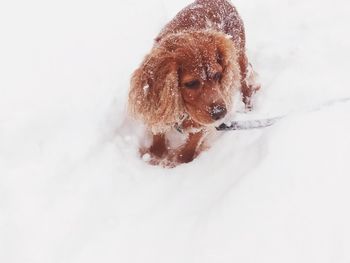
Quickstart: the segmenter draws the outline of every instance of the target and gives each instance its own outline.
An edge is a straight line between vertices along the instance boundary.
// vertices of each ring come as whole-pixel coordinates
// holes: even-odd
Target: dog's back
[[[227,0],[198,0],[193,3],[182,10],[166,25],[156,39],[157,43],[163,38],[170,34],[179,33],[185,31],[212,30],[222,32],[231,36],[237,47],[241,50],[245,50],[245,39],[243,23],[234,6]]]

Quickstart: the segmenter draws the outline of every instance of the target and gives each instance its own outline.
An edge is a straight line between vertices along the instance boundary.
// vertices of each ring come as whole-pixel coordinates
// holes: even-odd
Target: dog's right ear
[[[140,119],[151,129],[153,133],[159,133],[167,130],[178,122],[179,116],[183,109],[181,96],[179,91],[178,78],[178,72],[177,65],[172,54],[160,47],[154,47],[151,52],[144,60],[141,65],[133,74],[131,81],[131,85],[129,93],[129,111],[135,118]]]

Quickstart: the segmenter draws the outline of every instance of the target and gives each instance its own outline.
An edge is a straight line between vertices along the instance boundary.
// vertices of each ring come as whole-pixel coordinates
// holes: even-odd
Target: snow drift
[[[0,4],[0,262],[121,262],[202,262],[350,262],[350,211],[349,206],[350,164],[350,103],[338,103],[312,112],[302,111],[335,99],[349,97],[348,68],[350,39],[347,26],[350,22],[347,0],[335,0],[331,3],[313,0],[306,1],[270,0],[265,1],[239,0],[233,1],[246,24],[248,53],[264,87],[257,98],[257,109],[243,118],[267,118],[292,113],[271,127],[259,130],[224,132],[211,149],[191,163],[170,170],[149,166],[137,157],[138,131],[125,120],[125,108],[130,75],[151,47],[153,39],[165,23],[190,1],[167,2],[160,0],[138,1],[68,1],[52,2],[36,0],[32,1],[7,1]]]

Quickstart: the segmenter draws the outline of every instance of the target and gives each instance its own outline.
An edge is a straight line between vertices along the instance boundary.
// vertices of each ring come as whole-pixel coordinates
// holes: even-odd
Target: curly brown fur
[[[232,44],[231,40],[225,34],[214,31],[206,31],[202,32],[186,32],[179,34],[172,34],[165,38],[154,47],[149,55],[145,59],[139,68],[133,74],[129,96],[129,108],[133,116],[143,121],[155,133],[165,132],[171,128],[180,121],[182,116],[186,113],[186,106],[181,95],[180,89],[179,76],[182,64],[190,58],[194,66],[193,71],[198,74],[202,74],[201,71],[205,71],[204,66],[217,63],[217,61],[206,61],[206,65],[201,65],[200,58],[214,50],[219,51],[222,57],[223,75],[221,82],[221,92],[228,108],[231,106],[234,90],[239,88],[240,75],[237,62],[237,52]]]
[[[179,163],[190,162],[200,153],[206,135],[216,122],[223,118],[233,107],[233,98],[240,90],[248,108],[252,107],[250,97],[258,87],[254,82],[254,76],[248,74],[249,65],[245,52],[245,37],[243,24],[235,8],[226,0],[198,0],[183,10],[165,27],[157,38],[153,48],[132,76],[129,97],[129,112],[137,119],[141,120],[153,134],[153,144],[147,149],[141,150],[142,154],[149,153],[152,159],[151,164],[165,164],[165,166],[174,166]],[[183,145],[174,149],[170,148],[167,133],[176,127],[188,135]]]

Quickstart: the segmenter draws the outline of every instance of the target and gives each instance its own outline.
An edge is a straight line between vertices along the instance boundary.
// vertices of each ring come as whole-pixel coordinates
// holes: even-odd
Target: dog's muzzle
[[[212,105],[210,109],[210,114],[212,118],[212,119],[216,121],[221,119],[227,114],[227,110],[225,106],[218,104],[214,105]]]

